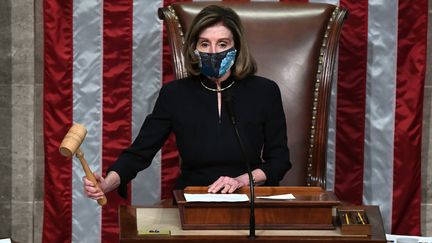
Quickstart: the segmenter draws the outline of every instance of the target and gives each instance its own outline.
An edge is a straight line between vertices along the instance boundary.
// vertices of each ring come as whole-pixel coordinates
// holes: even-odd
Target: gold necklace
[[[217,88],[216,89],[212,88],[211,88],[207,86],[201,81],[200,81],[202,86],[206,89],[210,91],[217,92],[221,92],[231,87],[235,82],[236,81],[234,81],[226,87],[221,89]]]

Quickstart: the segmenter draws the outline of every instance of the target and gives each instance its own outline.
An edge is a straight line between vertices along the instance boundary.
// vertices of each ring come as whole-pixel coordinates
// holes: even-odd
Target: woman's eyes
[[[227,47],[227,43],[223,42],[218,44],[220,46],[218,47],[225,48]]]
[[[209,47],[209,44],[206,42],[202,42],[201,41],[200,46],[206,48],[204,47]]]
[[[228,43],[224,42],[221,42],[217,43],[217,46],[220,48],[224,49],[228,47]],[[206,42],[203,42],[199,43],[199,46],[202,48],[208,48],[210,47],[210,43]]]

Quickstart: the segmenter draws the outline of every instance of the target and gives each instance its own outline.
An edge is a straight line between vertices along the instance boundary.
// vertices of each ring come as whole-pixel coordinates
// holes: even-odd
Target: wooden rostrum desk
[[[253,239],[248,238],[249,233],[248,226],[249,219],[248,202],[242,203],[187,203],[182,201],[184,191],[176,191],[175,196],[178,202],[177,206],[163,204],[153,207],[121,206],[119,210],[120,242],[222,242],[226,243],[235,242],[377,242],[386,242],[382,219],[378,206],[331,206],[331,226],[326,225],[328,212],[327,207],[338,202],[331,192],[326,192],[319,188],[303,187],[255,187],[255,196],[292,193],[297,199],[292,200],[274,201],[255,199],[256,232],[257,238]],[[363,210],[368,216],[369,223],[371,227],[371,235],[342,235],[334,213],[336,208],[343,209],[353,208]],[[153,228],[163,231],[169,230],[170,234],[163,235],[139,234],[138,227],[143,228]],[[184,192],[193,193],[198,193],[205,188],[187,188]],[[283,204],[290,209],[282,210]],[[229,217],[235,211],[241,212]],[[238,193],[248,193],[246,189]],[[216,207],[215,213],[210,212]],[[274,203],[270,207],[269,203]],[[199,220],[202,224],[197,223]]]

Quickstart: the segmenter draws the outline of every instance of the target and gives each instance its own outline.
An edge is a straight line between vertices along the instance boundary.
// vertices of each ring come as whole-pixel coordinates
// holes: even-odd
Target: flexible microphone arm
[[[249,238],[256,238],[255,231],[255,218],[254,211],[255,207],[254,202],[254,182],[252,174],[250,162],[246,153],[245,147],[242,140],[238,130],[236,122],[236,118],[234,106],[234,102],[232,97],[228,92],[223,96],[223,100],[226,107],[229,118],[232,124],[235,131],[236,137],[241,149],[243,159],[245,162],[249,179],[250,199],[250,217]]]

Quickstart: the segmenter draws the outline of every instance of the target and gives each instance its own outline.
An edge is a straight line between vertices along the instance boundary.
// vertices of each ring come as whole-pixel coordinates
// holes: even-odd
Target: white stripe
[[[335,183],[335,177],[336,155],[336,128],[337,94],[337,82],[338,64],[338,60],[335,63],[335,68],[333,74],[332,84],[331,91],[328,125],[328,133],[327,150],[326,181],[326,190],[334,191]],[[338,54],[337,55],[338,58]]]
[[[102,17],[101,10],[102,4],[101,0],[73,0],[73,48],[74,52],[73,57],[73,118],[74,122],[84,124],[88,131],[87,135],[81,147],[90,168],[95,171],[101,174],[101,106],[102,54]],[[82,178],[85,174],[79,161],[74,158],[72,166],[72,242],[101,242],[100,232],[101,222],[101,209],[95,201],[87,198],[83,192]]]
[[[326,3],[335,5],[339,5],[339,0],[309,0],[310,3]]]
[[[159,0],[151,1],[134,1],[133,6],[133,62],[132,85],[133,98],[132,115],[132,132],[133,140],[137,136],[140,128],[145,118],[152,110],[161,87],[162,71],[162,23],[157,16],[157,11],[164,3]],[[159,152],[155,157],[150,167],[138,174],[136,178],[132,181],[132,205],[149,205],[159,201],[161,192],[161,157]]]
[[[367,204],[380,205],[380,209],[383,217],[385,231],[390,234],[391,220],[391,216],[393,180],[393,158],[395,106],[396,81],[397,43],[398,1],[370,0],[368,8],[368,52],[366,94],[365,154],[364,183],[364,188],[363,203]]]
[[[251,0],[251,2],[279,2],[279,0]]]

